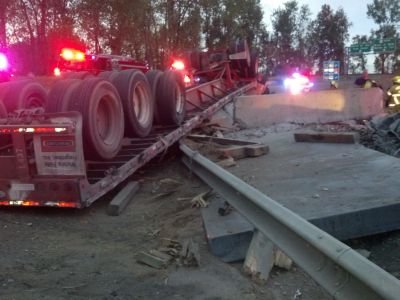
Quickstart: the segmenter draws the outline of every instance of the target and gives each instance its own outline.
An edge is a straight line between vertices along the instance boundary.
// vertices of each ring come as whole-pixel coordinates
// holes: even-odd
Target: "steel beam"
[[[400,291],[400,281],[344,244],[262,193],[183,144],[179,147],[185,154],[184,163],[206,183],[212,187],[271,241],[291,258],[331,295],[336,299],[354,300],[359,299],[367,300],[374,299],[399,299]]]

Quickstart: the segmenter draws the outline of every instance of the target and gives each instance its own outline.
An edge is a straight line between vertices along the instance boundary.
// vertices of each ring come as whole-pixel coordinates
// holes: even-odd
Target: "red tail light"
[[[4,134],[21,133],[57,133],[66,132],[68,129],[64,127],[23,127],[21,128],[0,128],[0,134]]]

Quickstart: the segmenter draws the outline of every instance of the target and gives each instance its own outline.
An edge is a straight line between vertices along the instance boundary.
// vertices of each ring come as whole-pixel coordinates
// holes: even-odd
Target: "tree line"
[[[271,14],[272,28],[268,31],[263,21],[264,13],[259,0],[101,0],[0,0],[0,47],[8,50],[20,72],[32,72],[36,74],[48,74],[56,62],[60,49],[66,46],[79,48],[95,53],[105,53],[129,55],[139,60],[146,60],[152,67],[163,68],[171,55],[186,49],[201,48],[216,49],[229,47],[230,43],[236,39],[247,39],[248,43],[259,51],[262,66],[271,73],[279,73],[293,67],[310,68],[317,66],[321,71],[323,60],[333,60],[346,61],[345,45],[349,40],[349,29],[351,25],[343,9],[334,10],[328,5],[323,5],[313,20],[308,5],[300,5],[297,0],[289,0]],[[368,6],[368,14],[379,26],[379,30],[366,37],[355,37],[361,39],[379,35],[398,34],[394,24],[400,20],[399,0],[374,0],[373,4]],[[377,58],[391,63],[392,68],[399,65],[398,56],[385,55]],[[361,69],[363,57],[355,57],[353,70]],[[388,2],[392,9],[397,9],[397,15],[388,10]],[[383,65],[377,62],[377,69]]]

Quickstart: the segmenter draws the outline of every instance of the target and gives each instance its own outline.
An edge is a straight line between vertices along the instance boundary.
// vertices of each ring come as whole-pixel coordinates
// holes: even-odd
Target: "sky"
[[[369,35],[371,29],[377,29],[377,25],[367,16],[367,4],[371,4],[374,0],[329,0],[331,1],[323,0],[297,0],[300,5],[306,4],[309,6],[312,13],[312,18],[314,19],[321,8],[322,4],[329,4],[335,12],[340,7],[342,7],[349,20],[353,25],[349,29],[350,39],[347,44],[350,44],[351,38],[357,35]],[[269,31],[273,28],[269,20],[274,9],[277,9],[280,5],[283,9],[283,4],[288,1],[284,0],[261,0],[261,5],[264,11],[264,19]]]

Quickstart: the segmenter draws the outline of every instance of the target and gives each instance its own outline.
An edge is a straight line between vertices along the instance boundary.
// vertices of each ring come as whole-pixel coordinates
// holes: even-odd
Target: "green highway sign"
[[[363,43],[359,44],[360,46],[360,51],[364,53],[365,52],[370,52],[371,50],[371,44],[369,43]]]
[[[373,45],[373,49],[374,53],[379,53],[384,52],[385,48],[384,49],[384,44],[382,43],[378,44]]]
[[[355,54],[355,53],[359,53],[361,52],[360,49],[360,44],[354,44],[350,46],[350,53]]]
[[[372,39],[371,42],[373,46],[381,43],[381,40],[379,39]]]
[[[376,54],[379,53],[394,52],[396,49],[396,39],[394,38],[387,38],[383,39],[374,39],[370,40],[370,42],[359,43],[350,45],[350,46],[349,50],[350,54],[356,54],[367,53],[372,51]]]
[[[388,39],[383,39],[384,51],[389,52],[394,52],[396,48],[396,43],[395,38],[386,38]]]

